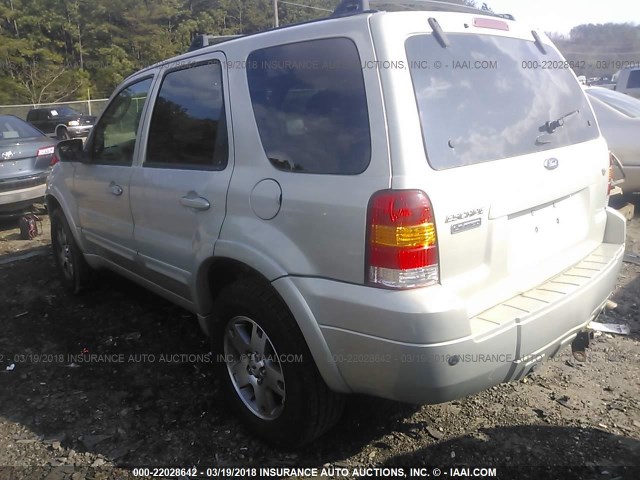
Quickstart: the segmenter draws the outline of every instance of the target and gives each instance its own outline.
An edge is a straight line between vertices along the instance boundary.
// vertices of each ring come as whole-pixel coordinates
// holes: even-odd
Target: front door
[[[133,240],[133,221],[130,203],[130,184],[133,160],[138,148],[138,128],[152,81],[150,77],[128,85],[113,98],[99,122],[94,128],[85,148],[86,161],[77,164],[74,177],[74,192],[77,199],[79,221],[90,253],[97,254],[126,268],[134,269],[136,261],[136,252]]]

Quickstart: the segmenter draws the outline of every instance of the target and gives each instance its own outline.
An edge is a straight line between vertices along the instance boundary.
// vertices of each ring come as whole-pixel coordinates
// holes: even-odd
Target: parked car
[[[63,107],[47,108],[36,108],[32,109],[28,112],[26,120],[34,126],[49,135],[53,135],[61,140],[65,139],[87,137],[91,129],[95,123],[96,117],[79,113],[71,108],[64,106]]]
[[[564,59],[543,31],[475,9],[425,2],[420,11],[378,12],[373,3],[344,1],[331,18],[234,39],[176,57],[133,74],[118,87],[85,144],[75,139],[59,143],[60,162],[54,169],[47,190],[54,254],[64,282],[75,293],[84,287],[91,268],[109,268],[192,311],[212,340],[213,362],[229,405],[256,435],[278,445],[300,446],[322,434],[338,420],[346,393],[359,393],[412,403],[440,403],[523,377],[571,343],[578,355],[588,340],[587,325],[601,313],[615,284],[625,247],[625,218],[608,206],[610,155],[585,94],[570,70],[534,68],[541,63],[562,63]]]
[[[640,192],[640,100],[624,94],[601,87],[589,87],[585,89],[591,102],[603,135],[607,142],[610,150],[621,162],[624,172],[624,182],[621,186],[625,194]],[[621,179],[620,172],[614,170],[616,180]]]
[[[615,73],[612,79],[614,86],[614,90],[640,99],[640,67],[632,67],[624,68]]]
[[[11,214],[22,211],[34,203],[44,200],[46,182],[54,156],[54,148],[57,141],[48,137],[22,120],[12,115],[0,115],[0,214]]]

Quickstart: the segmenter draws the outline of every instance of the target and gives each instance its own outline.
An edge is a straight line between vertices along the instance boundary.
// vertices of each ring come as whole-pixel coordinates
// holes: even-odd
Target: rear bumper
[[[327,362],[336,367],[348,391],[414,403],[438,403],[475,393],[500,383],[520,378],[545,359],[553,356],[573,339],[602,309],[615,285],[624,252],[625,221],[618,213],[608,209],[604,242],[588,256],[568,270],[533,289],[506,301],[472,318],[467,317],[463,306],[456,304],[456,299],[436,296],[424,299],[433,290],[393,292],[319,279],[299,278],[277,280],[291,282],[308,304],[308,310],[319,324],[321,333],[330,353],[324,358],[315,357],[316,363]]]
[[[46,184],[44,182],[43,184],[31,187],[16,190],[4,191],[0,191],[0,213],[11,213],[28,207],[34,202],[43,200],[46,188]]]

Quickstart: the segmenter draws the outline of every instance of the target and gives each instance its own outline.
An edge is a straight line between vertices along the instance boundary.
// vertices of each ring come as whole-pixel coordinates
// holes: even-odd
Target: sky
[[[477,0],[478,6],[485,2],[495,13],[511,13],[518,21],[524,21],[547,32],[552,32],[567,35],[572,28],[580,24],[595,23],[619,23],[632,22],[640,25],[640,1],[635,0],[497,0]]]

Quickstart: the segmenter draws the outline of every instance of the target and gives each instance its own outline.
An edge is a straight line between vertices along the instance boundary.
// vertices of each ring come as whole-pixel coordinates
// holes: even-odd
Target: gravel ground
[[[109,479],[136,478],[131,469],[136,466],[198,466],[201,472],[212,466],[348,468],[350,478],[354,468],[407,466],[496,466],[499,478],[579,478],[612,479],[640,478],[640,451],[640,325],[638,312],[640,266],[625,262],[614,297],[619,306],[600,321],[629,324],[630,336],[599,335],[592,343],[587,363],[577,363],[568,349],[521,382],[501,385],[471,397],[440,405],[414,406],[358,396],[351,397],[340,425],[312,445],[294,452],[276,451],[252,438],[228,413],[207,360],[208,344],[191,314],[114,275],[100,274],[93,289],[79,297],[68,296],[59,282],[49,250],[48,218],[43,217],[44,235],[33,241],[19,241],[17,221],[0,222],[0,479]],[[628,251],[640,255],[640,217],[629,222]],[[445,470],[446,476],[455,476],[456,471]]]

